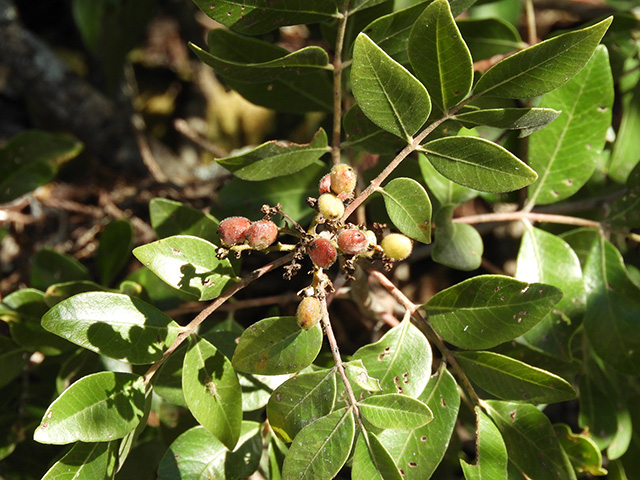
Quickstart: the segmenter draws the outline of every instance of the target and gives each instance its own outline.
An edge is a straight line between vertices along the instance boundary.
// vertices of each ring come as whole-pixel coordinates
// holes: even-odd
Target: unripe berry
[[[336,195],[329,193],[323,193],[318,199],[317,206],[319,211],[323,216],[329,220],[336,220],[340,218],[344,213],[345,209],[343,202]]]
[[[330,241],[324,238],[317,238],[310,243],[308,247],[308,254],[314,264],[318,267],[325,269],[330,267],[334,263],[337,258],[337,250]]]
[[[377,245],[377,239],[376,235],[373,231],[369,230],[367,230],[366,229],[365,234],[367,237],[369,244],[374,246]]]
[[[412,248],[412,240],[404,235],[396,233],[392,233],[383,238],[380,245],[385,256],[395,260],[401,260],[406,258],[411,254]]]
[[[260,250],[265,249],[275,242],[278,235],[278,228],[271,220],[262,220],[253,222],[246,232],[246,238],[247,242],[253,249]]]
[[[230,217],[221,221],[218,227],[217,232],[222,244],[226,246],[232,246],[239,243],[243,243],[245,240],[247,231],[251,224],[251,223],[246,217]]]
[[[357,229],[348,229],[341,231],[337,238],[337,242],[340,249],[345,253],[355,255],[363,253],[369,247],[369,241],[365,233]]]
[[[322,317],[322,311],[320,301],[315,297],[304,297],[298,306],[296,314],[297,322],[302,329],[307,330],[315,326],[319,322]]]
[[[331,189],[331,178],[330,174],[326,174],[326,175],[322,177],[319,183],[319,194],[330,193]]]
[[[357,181],[357,176],[355,171],[349,166],[345,164],[340,164],[333,166],[330,173],[331,181],[331,190],[338,195],[344,194],[348,195],[355,189]]]

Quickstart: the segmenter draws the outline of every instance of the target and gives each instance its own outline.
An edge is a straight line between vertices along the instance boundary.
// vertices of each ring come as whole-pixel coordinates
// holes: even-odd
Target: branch
[[[333,65],[333,87],[334,91],[333,100],[333,123],[332,146],[332,155],[333,163],[337,164],[341,162],[341,151],[340,147],[341,141],[341,132],[342,128],[341,124],[342,110],[342,76],[343,68],[342,59],[345,35],[348,18],[348,7],[349,1],[345,1],[344,4],[342,14],[338,21],[338,27]]]
[[[526,219],[535,222],[543,222],[579,226],[601,229],[602,227],[600,222],[583,218],[554,214],[539,213],[524,211],[518,211],[514,212],[507,212],[483,214],[454,218],[452,222],[459,223],[476,224],[494,222],[517,221]]]

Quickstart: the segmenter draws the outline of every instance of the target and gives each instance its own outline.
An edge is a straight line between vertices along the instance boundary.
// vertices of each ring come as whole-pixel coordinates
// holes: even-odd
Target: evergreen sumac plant
[[[639,86],[638,23],[626,2],[616,2],[616,20],[605,17],[537,38],[531,7],[523,11],[529,44],[509,21],[494,16],[494,3],[457,0],[194,0],[197,7],[223,27],[210,30],[206,49],[191,43],[191,50],[231,88],[253,103],[286,114],[301,114],[316,131],[305,143],[273,140],[215,161],[233,176],[207,214],[170,200],[151,201],[151,223],[159,239],[132,250],[142,265],[127,288],[107,289],[85,281],[19,291],[3,299],[0,315],[10,323],[12,340],[22,349],[65,358],[55,398],[32,431],[37,443],[70,446],[42,478],[118,479],[139,452],[163,450],[154,466],[158,479],[245,478],[328,480],[332,478],[375,479],[568,479],[609,474],[611,478],[639,478],[640,292],[637,246],[640,221],[637,134]],[[235,296],[266,274],[299,297],[241,324],[228,313],[258,299]],[[177,323],[175,301],[208,302],[193,319]],[[337,332],[359,332],[361,342],[346,355]],[[451,275],[429,282],[418,281],[436,263]],[[337,315],[332,302],[345,297],[357,306]],[[281,40],[292,25],[301,25],[296,43]],[[154,422],[175,427],[167,437],[153,432]],[[108,362],[75,368],[96,354]],[[517,229],[498,228],[510,221]]]

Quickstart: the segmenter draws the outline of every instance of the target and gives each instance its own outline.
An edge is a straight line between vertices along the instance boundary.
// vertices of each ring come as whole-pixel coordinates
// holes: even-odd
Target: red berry
[[[349,166],[345,164],[338,164],[333,167],[330,172],[331,184],[331,190],[338,195],[349,195],[355,189],[357,181],[357,176],[355,171]]]
[[[217,232],[222,244],[226,246],[232,246],[239,243],[243,243],[245,240],[247,231],[251,224],[251,223],[246,217],[230,217],[221,221],[218,227]]]
[[[341,231],[337,238],[337,242],[340,249],[345,253],[355,255],[363,253],[369,247],[369,240],[366,234],[360,230],[356,229],[349,229]]]
[[[331,184],[331,178],[330,174],[326,174],[326,175],[322,177],[319,183],[319,194],[330,193],[331,189],[330,190]]]
[[[247,231],[246,236],[247,243],[254,249],[259,250],[265,249],[274,243],[278,235],[278,228],[271,220],[262,220],[253,222]]]
[[[298,325],[303,329],[307,330],[315,326],[322,317],[322,311],[320,301],[315,297],[304,297],[298,306],[296,316]]]
[[[317,238],[310,243],[308,247],[308,255],[316,266],[325,269],[330,267],[334,263],[337,258],[337,250],[330,241],[324,238]]]

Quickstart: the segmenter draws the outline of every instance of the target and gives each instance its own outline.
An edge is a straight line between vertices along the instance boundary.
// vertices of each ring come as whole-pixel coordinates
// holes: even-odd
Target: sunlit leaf
[[[422,426],[433,420],[433,414],[427,405],[416,399],[404,395],[392,394],[375,395],[364,399],[358,403],[359,408],[364,418],[376,427],[386,429],[394,429],[411,430]]]
[[[403,478],[394,460],[386,449],[380,442],[376,435],[370,432],[362,432],[358,438],[354,453],[352,471],[352,480],[400,480]]]
[[[410,237],[425,243],[431,243],[431,202],[423,187],[415,180],[408,178],[395,178],[385,185],[382,191],[387,212],[392,222],[401,232]]]
[[[94,480],[100,478],[109,478],[113,473],[113,468],[116,462],[117,446],[117,442],[85,443],[77,442],[70,451],[50,468],[41,480],[60,480],[70,478],[81,480]]]
[[[374,123],[385,130],[405,139],[409,139],[426,121],[431,110],[431,102],[426,89],[413,75],[390,57],[362,32],[355,41],[351,74],[351,78],[353,93],[361,109],[368,118]]]
[[[573,433],[568,425],[564,424],[555,424],[553,427],[555,433],[563,448],[567,454],[577,474],[582,476],[585,472],[595,476],[602,476],[608,473],[602,466],[602,456],[600,451],[596,444],[586,435],[578,434]]]

